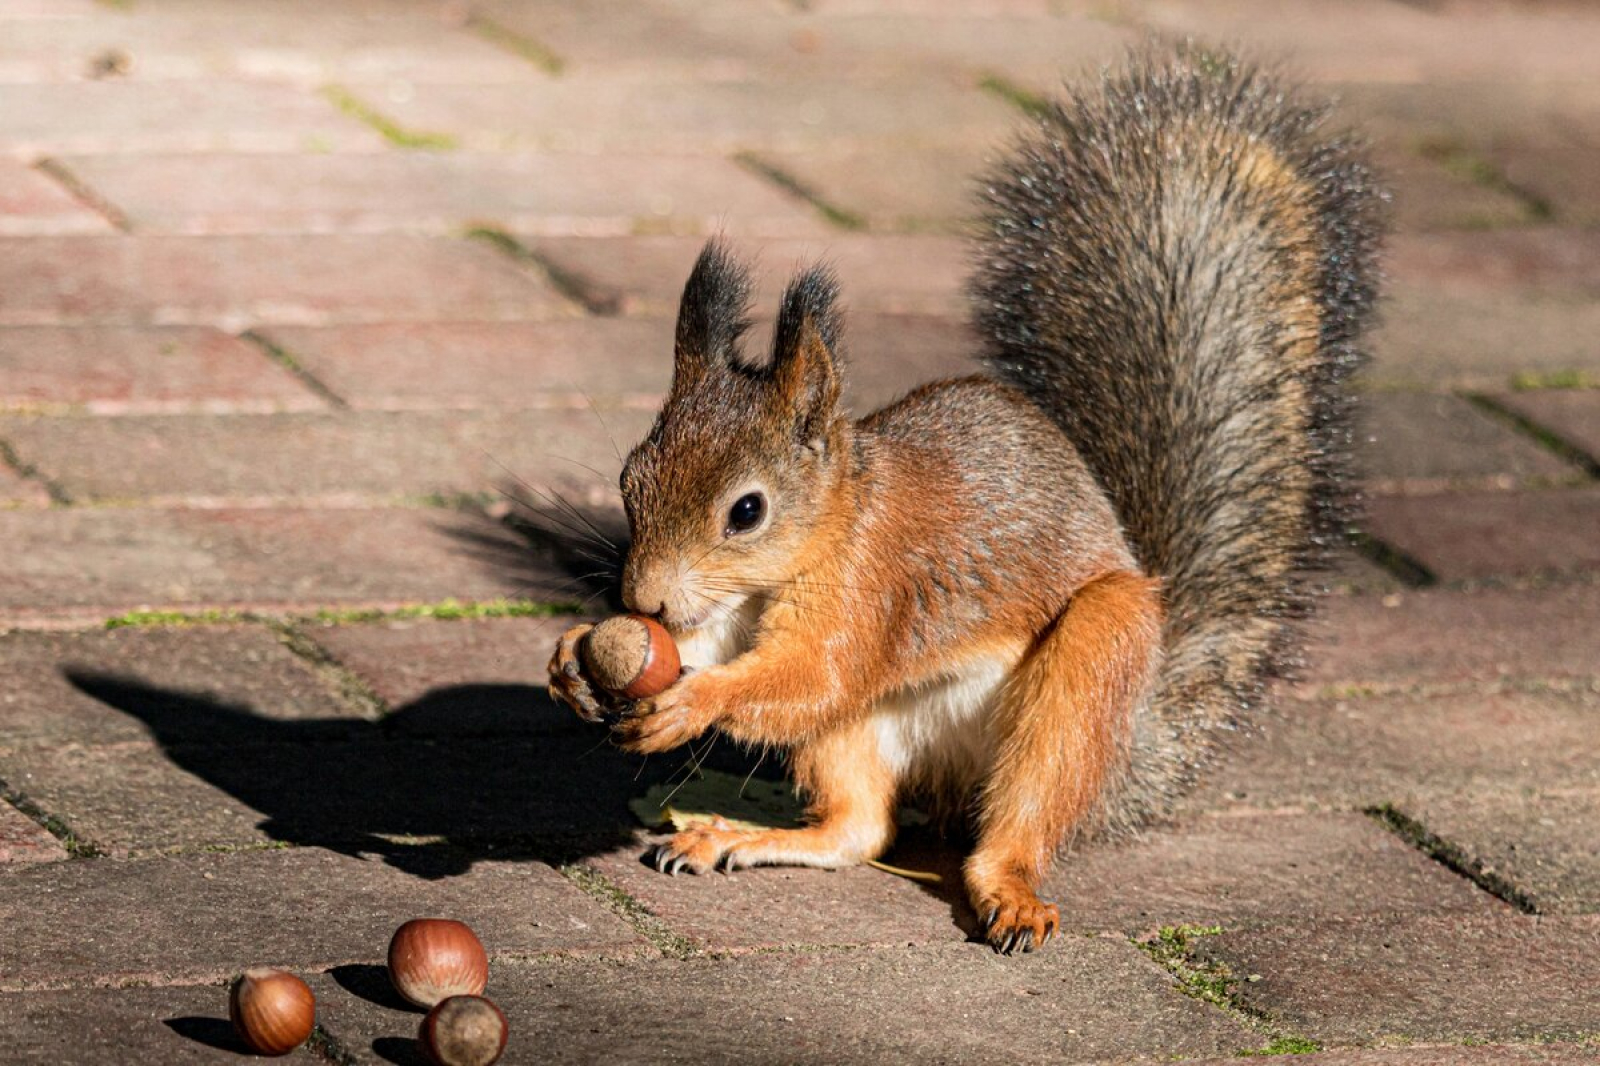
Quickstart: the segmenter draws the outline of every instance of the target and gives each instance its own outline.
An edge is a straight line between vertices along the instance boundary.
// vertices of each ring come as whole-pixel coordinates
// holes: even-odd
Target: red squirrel
[[[1384,199],[1353,138],[1325,131],[1326,109],[1234,57],[1192,45],[1139,53],[1072,98],[1049,106],[985,178],[971,292],[984,375],[932,383],[854,422],[840,409],[842,324],[834,277],[823,267],[801,272],[783,293],[770,359],[743,354],[751,278],[719,240],[706,245],[682,293],[670,390],[652,430],[627,458],[620,485],[633,538],[621,576],[624,604],[665,623],[694,669],[660,695],[630,704],[613,728],[630,752],[663,752],[715,729],[745,745],[784,751],[810,814],[804,828],[759,831],[711,826],[678,833],[654,855],[665,873],[776,864],[842,867],[878,857],[893,841],[897,803],[912,798],[971,819],[977,844],[964,865],[964,885],[988,943],[1001,952],[1034,950],[1058,929],[1059,911],[1037,893],[1055,855],[1085,834],[1121,831],[1167,811],[1225,732],[1261,702],[1265,684],[1292,660],[1321,551],[1344,532],[1348,388],[1373,308]],[[565,634],[551,663],[551,692],[593,720],[607,710],[576,664],[582,625]]]

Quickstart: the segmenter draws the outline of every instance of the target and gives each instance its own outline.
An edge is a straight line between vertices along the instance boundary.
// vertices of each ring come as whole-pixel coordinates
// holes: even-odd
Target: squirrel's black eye
[[[752,492],[740,497],[731,507],[727,519],[727,533],[732,534],[749,532],[761,524],[766,512],[766,499],[760,492]]]

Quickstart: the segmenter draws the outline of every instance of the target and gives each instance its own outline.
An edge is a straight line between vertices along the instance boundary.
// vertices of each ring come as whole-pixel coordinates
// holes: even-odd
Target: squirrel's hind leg
[[[1119,771],[1131,728],[1133,709],[1145,690],[1159,646],[1160,610],[1156,582],[1130,572],[1112,572],[1085,584],[1004,684],[996,709],[994,762],[980,797],[978,843],[964,870],[969,898],[984,928],[983,936],[997,951],[1030,950],[1049,939],[1059,924],[1058,908],[1039,899],[1036,892],[1058,848],[1093,812],[1109,776]]]
[[[881,855],[893,840],[897,781],[879,754],[876,736],[869,722],[861,721],[840,727],[794,749],[790,757],[796,780],[808,798],[809,825],[802,828],[763,830],[736,829],[725,823],[687,829],[656,849],[653,860],[658,870],[674,874],[684,869],[699,873],[764,865],[791,865],[836,868],[854,865]]]

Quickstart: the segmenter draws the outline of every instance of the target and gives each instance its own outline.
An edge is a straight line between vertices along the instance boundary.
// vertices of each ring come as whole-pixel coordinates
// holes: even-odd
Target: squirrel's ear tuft
[[[739,341],[750,324],[748,315],[752,286],[749,270],[734,257],[720,238],[713,238],[704,246],[686,284],[681,298],[675,338],[675,378],[680,382],[709,367],[737,362]]]
[[[838,284],[832,271],[818,265],[795,277],[786,288],[776,325],[771,375],[779,396],[793,414],[802,443],[818,446],[836,416],[840,391],[839,352],[843,318],[837,306]]]

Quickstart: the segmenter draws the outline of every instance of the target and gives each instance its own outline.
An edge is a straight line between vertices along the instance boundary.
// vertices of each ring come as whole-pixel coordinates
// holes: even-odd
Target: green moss
[[[856,231],[866,229],[866,220],[861,216],[829,201],[818,192],[781,168],[750,153],[739,153],[733,160],[756,175],[769,181],[811,205],[831,223],[843,229]]]
[[[1421,157],[1439,165],[1447,172],[1481,187],[1501,194],[1517,201],[1525,219],[1532,222],[1546,222],[1554,217],[1553,207],[1545,198],[1513,182],[1494,163],[1477,155],[1463,142],[1451,137],[1428,137],[1418,141],[1414,147]]]
[[[1260,1049],[1240,1052],[1238,1057],[1258,1057],[1309,1054],[1322,1050],[1321,1045],[1310,1039],[1298,1036],[1285,1036],[1274,1039],[1265,1047]]]
[[[1159,928],[1154,936],[1134,941],[1137,945],[1171,973],[1186,994],[1225,1009],[1235,1009],[1231,996],[1231,976],[1224,967],[1216,964],[1196,964],[1192,957],[1193,942],[1198,938],[1220,935],[1223,931],[1220,926],[1202,926],[1186,924]]]
[[[680,959],[690,958],[700,953],[691,940],[677,933],[635,899],[598,871],[590,867],[576,864],[568,864],[559,868],[559,872],[580,889],[616,914],[665,955]]]
[[[1579,369],[1559,369],[1559,370],[1540,372],[1521,372],[1513,376],[1510,382],[1511,388],[1516,391],[1531,391],[1551,389],[1585,389],[1600,388],[1600,378]]]
[[[559,55],[537,40],[481,15],[473,15],[468,26],[482,38],[523,58],[539,69],[553,76],[558,76],[564,71],[565,63]]]
[[[314,621],[330,624],[338,624],[387,620],[424,619],[440,621],[475,619],[525,617],[540,618],[579,613],[580,604],[562,602],[552,603],[507,599],[484,601],[462,601],[447,599],[436,603],[405,606],[391,609],[350,609],[330,608],[319,610],[309,617]]]
[[[449,150],[457,147],[457,139],[447,134],[406,129],[389,117],[369,105],[342,86],[328,85],[323,88],[322,95],[344,113],[372,128],[394,146],[411,150]]]
[[[247,613],[226,609],[209,609],[191,612],[163,610],[132,611],[106,619],[103,628],[112,629],[132,627],[156,628],[245,623],[257,621],[256,617]]]
[[[1047,99],[1019,85],[1000,75],[991,73],[983,77],[979,83],[980,88],[1014,106],[1031,117],[1042,118],[1050,113],[1051,105]]]

